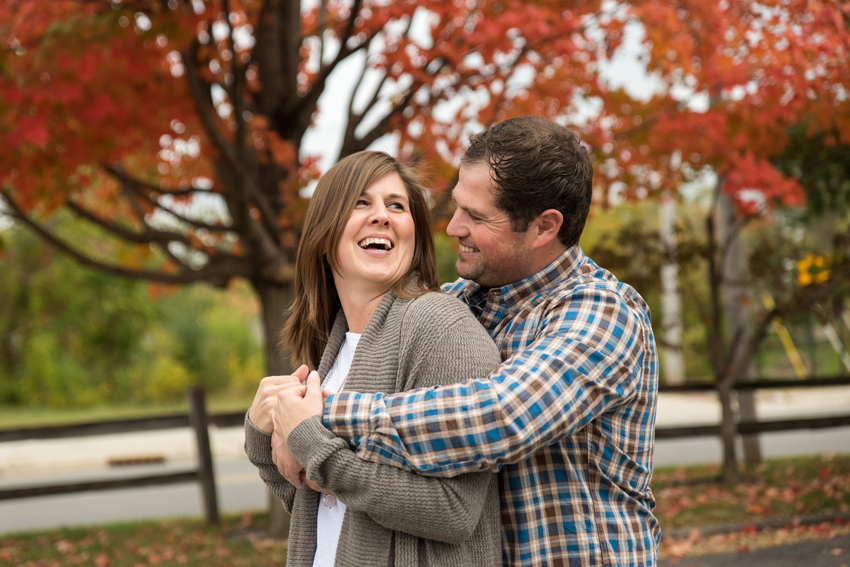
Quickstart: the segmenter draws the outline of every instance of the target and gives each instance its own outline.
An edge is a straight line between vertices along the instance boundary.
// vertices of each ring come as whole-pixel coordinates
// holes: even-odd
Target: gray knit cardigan
[[[425,477],[390,466],[361,461],[344,441],[325,429],[318,415],[299,424],[289,435],[286,445],[304,467],[308,478],[331,491],[347,504],[335,561],[335,566],[458,566],[501,565],[500,522],[497,475],[488,472],[467,474],[448,479]],[[390,290],[374,312],[359,341],[344,390],[368,393],[389,393],[422,387],[431,387],[485,376],[501,362],[498,349],[465,305],[453,297],[433,292],[414,299],[400,299]],[[311,567],[316,547],[316,520],[320,494],[307,487],[297,490],[280,475],[272,460],[270,435],[258,430],[246,419],[246,453],[271,491],[279,497],[292,514],[287,561],[289,567]],[[336,357],[348,328],[344,315],[339,311],[318,371],[324,377]]]

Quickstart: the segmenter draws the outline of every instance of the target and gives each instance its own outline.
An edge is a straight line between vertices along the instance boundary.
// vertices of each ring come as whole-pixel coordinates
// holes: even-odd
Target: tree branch
[[[196,270],[185,270],[172,274],[158,271],[131,269],[113,265],[94,259],[76,249],[29,217],[15,202],[8,191],[0,190],[12,212],[12,216],[28,226],[45,241],[56,249],[72,258],[82,265],[93,268],[111,275],[132,279],[146,280],[161,283],[182,284],[200,281],[206,281],[218,286],[224,286],[232,277],[242,277],[249,278],[252,272],[249,263],[242,258],[228,254],[218,253],[208,256],[208,262],[203,268]]]
[[[231,100],[234,110],[234,117],[236,124],[236,151],[240,161],[244,161],[244,156],[242,151],[243,143],[245,136],[245,123],[242,113],[243,102],[242,97],[243,86],[242,81],[242,72],[239,65],[233,33],[233,29],[230,19],[229,0],[223,0],[223,9],[225,20],[228,30],[228,44],[231,54],[231,74],[233,78],[233,83],[232,88],[228,89]]]
[[[186,73],[187,80],[195,106],[202,124],[210,139],[215,147],[234,169],[239,170],[237,153],[232,145],[224,136],[216,125],[210,110],[213,106],[209,94],[204,94],[197,70],[195,59],[197,55],[198,44],[195,40],[188,49],[181,54]]]
[[[206,189],[196,187],[190,184],[181,186],[175,189],[164,188],[153,183],[144,181],[129,175],[122,169],[116,166],[102,164],[103,169],[115,177],[123,182],[131,184],[138,188],[143,188],[159,194],[177,196],[190,196],[196,193],[214,194],[216,192]]]
[[[135,214],[140,223],[149,226],[146,221],[144,212],[138,205],[136,198],[143,200],[155,207],[194,227],[217,232],[235,232],[234,228],[223,225],[214,225],[190,219],[164,206],[140,190],[146,188],[156,192],[160,192],[153,184],[147,183],[129,175],[118,167],[104,166],[105,170],[118,179]],[[188,190],[181,195],[192,195],[198,192],[213,194],[209,191],[199,190]],[[163,194],[178,195],[174,192],[161,192]]]
[[[107,231],[119,238],[126,241],[140,244],[180,242],[189,246],[190,242],[186,235],[153,229],[146,224],[144,232],[138,233],[127,229],[115,223],[106,220],[81,206],[77,203],[69,199],[66,204],[69,209],[78,216]]]
[[[215,125],[213,118],[209,111],[210,106],[203,104],[207,100],[203,93],[194,60],[197,52],[197,42],[194,42],[187,52],[182,53],[184,64],[187,68],[187,78],[195,104],[202,122],[213,143],[219,150],[236,174],[235,177],[242,180],[245,193],[253,200],[260,212],[263,220],[262,224],[268,232],[271,238],[276,240],[279,236],[279,230],[277,224],[277,216],[267,199],[257,187],[252,177],[246,173],[239,157],[239,153],[232,144],[225,139],[221,132]],[[234,197],[247,205],[247,200],[244,196],[238,194]]]
[[[347,43],[352,36],[356,21],[362,4],[362,0],[355,0],[352,6],[350,16],[346,28],[339,39],[340,45],[339,51],[333,61],[326,67],[323,61],[320,61],[320,68],[319,77],[322,77],[322,86],[327,77],[338,64],[347,57],[361,48],[366,44],[371,41],[371,37],[367,39],[364,43],[354,48],[348,48]]]
[[[309,124],[309,119],[313,114],[318,100],[324,89],[329,76],[338,65],[349,56],[369,46],[374,36],[369,37],[361,43],[354,47],[348,47],[347,43],[352,35],[356,19],[363,0],[355,0],[346,30],[340,38],[340,47],[337,54],[331,62],[326,65],[322,61],[317,75],[308,92],[302,97],[290,97],[290,103],[284,106],[284,114],[288,116],[298,116],[302,117],[303,128],[297,128],[299,135],[303,135],[303,131]]]

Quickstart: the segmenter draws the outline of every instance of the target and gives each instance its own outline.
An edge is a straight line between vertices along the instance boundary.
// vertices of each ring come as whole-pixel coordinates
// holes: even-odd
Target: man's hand
[[[306,365],[302,365],[292,375],[284,376],[270,376],[262,379],[249,412],[248,417],[253,425],[266,433],[271,433],[273,429],[272,417],[278,393],[285,389],[301,385],[307,376],[309,369]]]
[[[272,434],[271,444],[272,446],[272,458],[280,473],[292,484],[297,488],[302,488],[305,479],[304,472],[304,468],[294,457],[287,448],[285,443],[275,428]]]

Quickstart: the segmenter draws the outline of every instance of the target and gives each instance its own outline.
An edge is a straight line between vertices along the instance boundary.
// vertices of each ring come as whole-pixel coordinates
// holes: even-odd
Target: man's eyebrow
[[[459,205],[455,200],[457,207],[474,217],[481,219],[486,219],[487,215],[483,212],[471,207],[466,207]]]

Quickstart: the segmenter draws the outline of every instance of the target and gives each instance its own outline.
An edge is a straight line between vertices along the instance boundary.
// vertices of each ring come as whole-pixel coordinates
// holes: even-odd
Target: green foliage
[[[840,211],[847,213],[850,209],[850,145],[835,143],[840,137],[837,132],[810,131],[810,124],[803,124],[789,129],[789,142],[782,154],[772,160],[777,169],[787,176],[795,178],[805,188],[807,201],[806,214],[811,217],[818,217]]]
[[[443,232],[436,232],[434,233],[439,281],[441,285],[448,282],[452,282],[458,279],[458,275],[455,266],[457,259],[457,239],[448,236]]]
[[[639,205],[629,204],[606,209],[596,209],[587,224],[581,242],[582,248],[598,264],[609,270],[619,279],[635,288],[646,300],[652,315],[654,331],[659,346],[663,345],[664,333],[661,327],[661,302],[660,271],[666,252],[658,230],[658,208],[653,202]],[[704,252],[701,242],[702,235],[695,227],[695,220],[703,211],[698,204],[680,205],[680,218],[676,228],[683,331],[681,347],[684,355],[686,376],[692,381],[708,380],[712,375],[706,354],[707,346],[704,306],[708,292],[702,260]],[[664,365],[664,351],[659,347],[660,365]]]
[[[203,384],[210,393],[227,391],[245,396],[263,375],[262,349],[256,327],[256,304],[249,290],[244,286],[221,292],[202,286],[192,286],[156,300],[152,299],[147,283],[115,278],[80,266],[49,248],[28,231],[13,226],[2,234],[6,247],[0,263],[0,351],[0,406],[84,407],[131,401],[148,403],[181,400],[186,385]],[[94,243],[86,234],[76,233],[82,245]],[[67,232],[77,227],[59,220]]]

